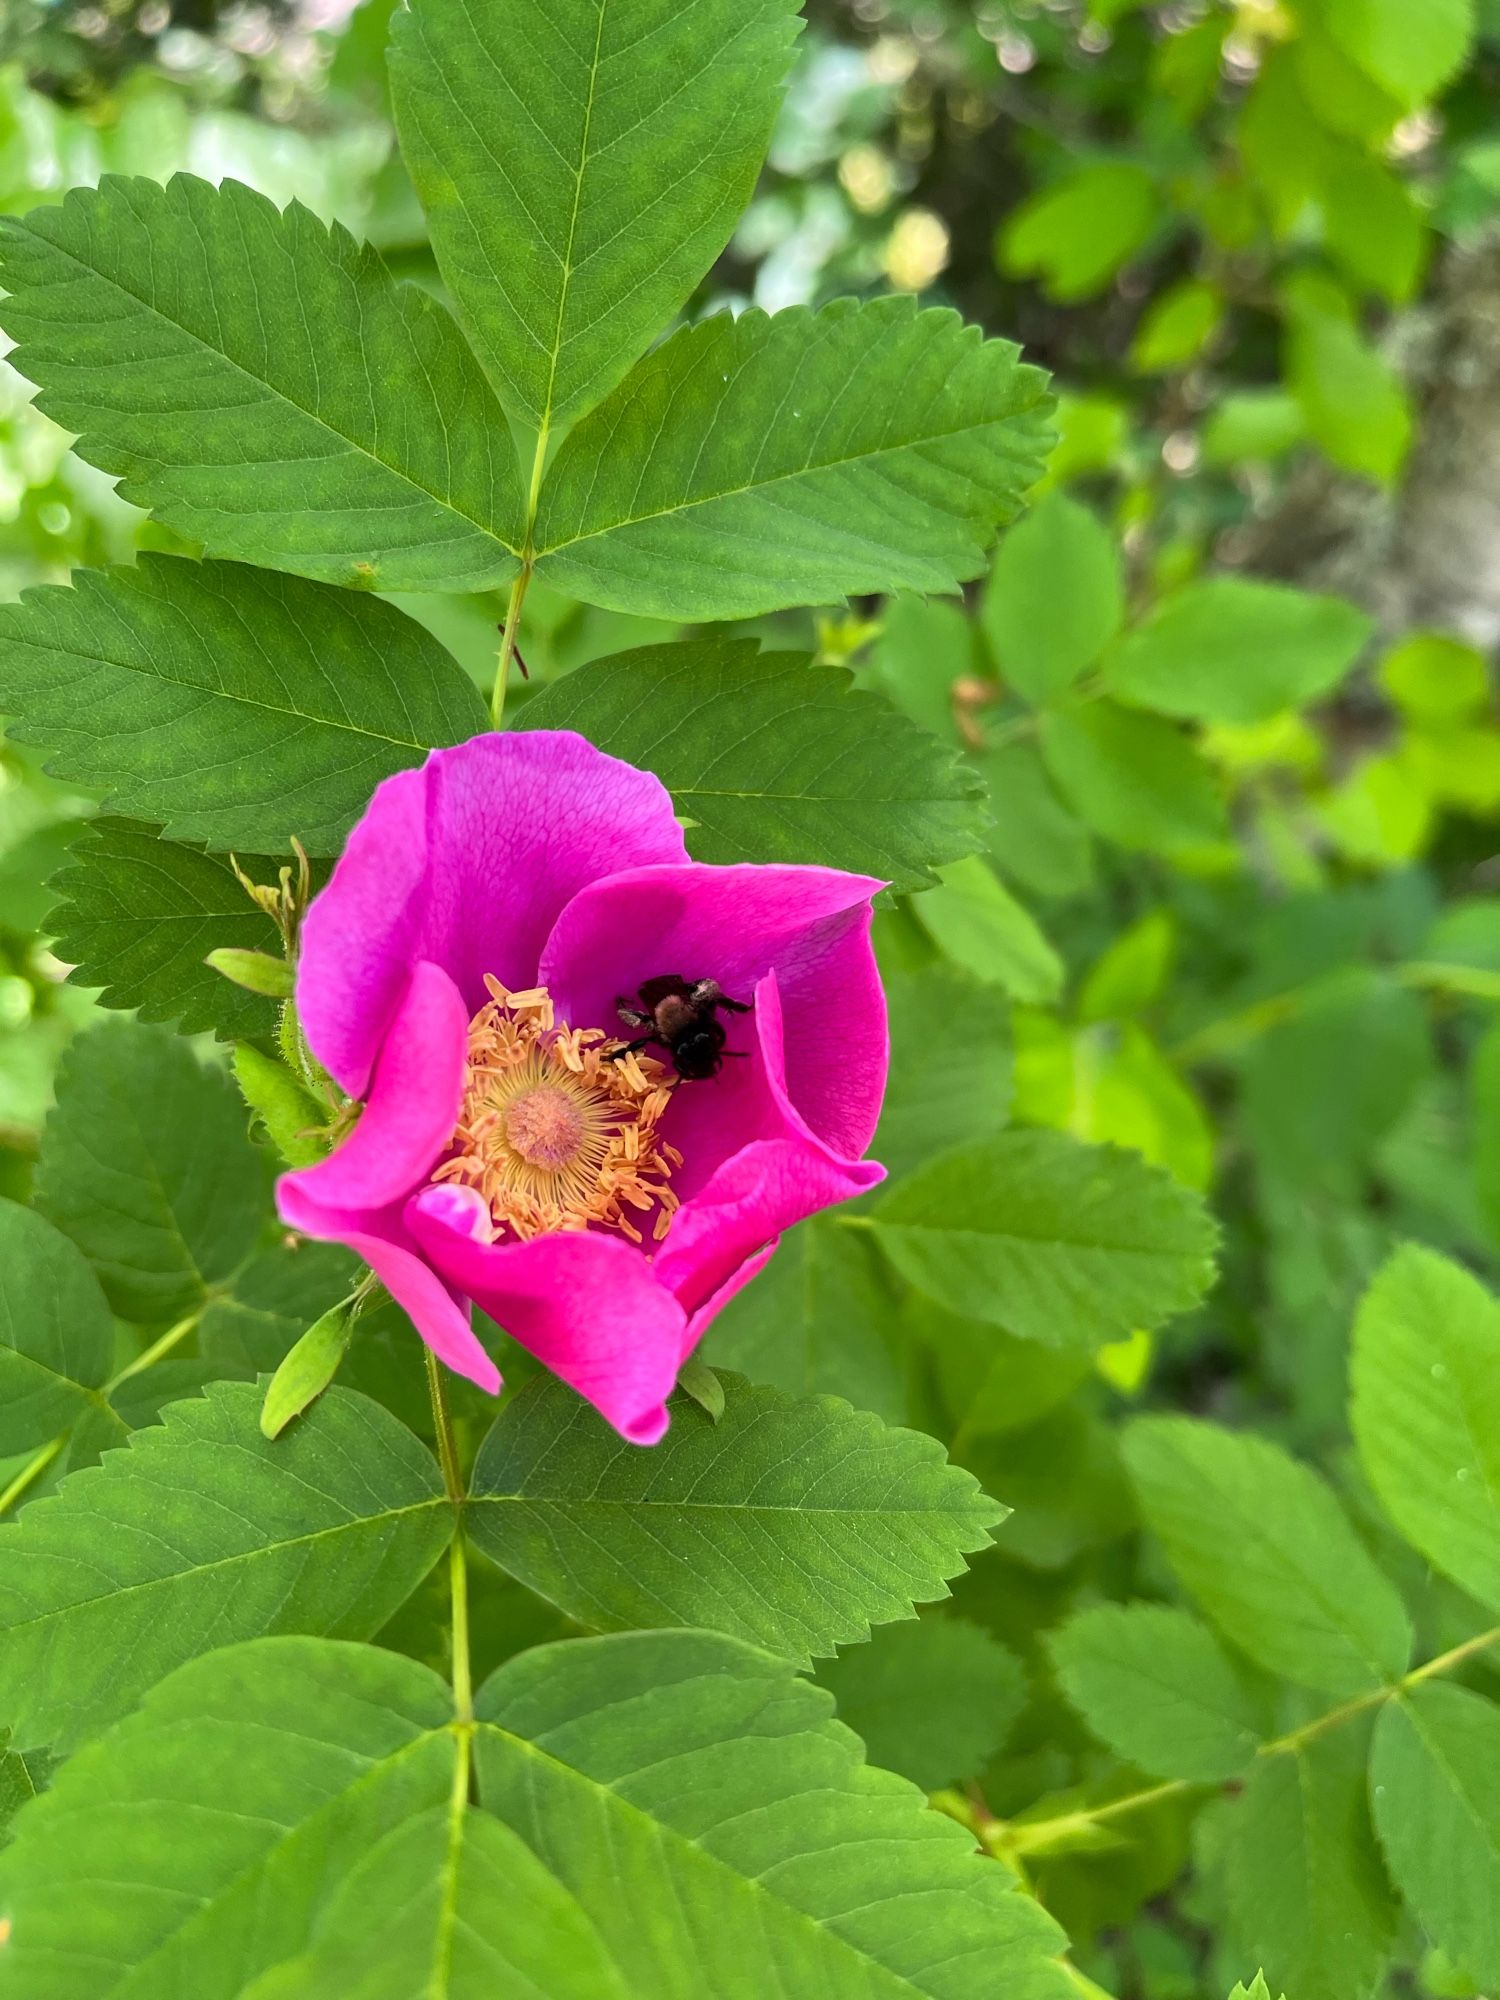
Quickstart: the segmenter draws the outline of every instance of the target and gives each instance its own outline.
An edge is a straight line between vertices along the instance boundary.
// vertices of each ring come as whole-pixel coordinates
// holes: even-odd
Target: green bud
[[[329,1108],[307,1090],[283,1065],[248,1044],[238,1044],[233,1053],[233,1068],[243,1098],[262,1123],[281,1157],[293,1168],[310,1166],[325,1157],[332,1147],[326,1129],[330,1118]]]
[[[257,950],[226,947],[209,952],[205,961],[210,967],[236,984],[252,992],[271,998],[286,998],[292,994],[294,979],[293,967],[285,960]]]
[[[347,1350],[353,1326],[352,1300],[346,1299],[326,1312],[299,1339],[280,1363],[267,1390],[260,1418],[260,1430],[267,1439],[274,1439],[330,1385]]]

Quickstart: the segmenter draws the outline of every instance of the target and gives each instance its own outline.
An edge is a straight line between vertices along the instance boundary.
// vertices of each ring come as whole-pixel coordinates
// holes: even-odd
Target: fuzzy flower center
[[[522,1241],[543,1233],[600,1226],[618,1229],[636,1243],[644,1239],[635,1217],[649,1218],[653,1237],[662,1238],[678,1203],[667,1182],[682,1156],[660,1139],[657,1129],[675,1081],[661,1065],[636,1053],[621,1054],[622,1044],[598,1030],[557,1026],[551,1000],[543,988],[514,992],[487,977],[491,999],[470,1021],[468,1074],[452,1151],[434,1178],[476,1189],[488,1206],[494,1228]]]

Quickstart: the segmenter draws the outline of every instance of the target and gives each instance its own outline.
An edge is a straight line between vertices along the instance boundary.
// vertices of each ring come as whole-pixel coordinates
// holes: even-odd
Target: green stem
[[[0,1517],[4,1516],[34,1482],[45,1471],[61,1452],[69,1440],[70,1433],[64,1433],[39,1449],[0,1494]]]
[[[1199,1782],[1179,1779],[1160,1783],[1100,1804],[1033,1821],[978,1821],[965,1811],[955,1795],[944,1794],[945,1809],[971,1827],[988,1851],[1009,1861],[1023,1855],[1046,1851],[1058,1840],[1171,1797],[1207,1788]],[[1408,1688],[1449,1671],[1500,1642],[1499,1625],[1469,1639],[1411,1670],[1396,1683],[1375,1688],[1329,1711],[1297,1729],[1259,1746],[1259,1757],[1293,1753],[1320,1734],[1369,1709],[1399,1697]]]
[[[445,1489],[455,1511],[455,1529],[449,1552],[452,1662],[452,1679],[456,1711],[460,1725],[466,1729],[473,1721],[473,1696],[469,1623],[468,1574],[462,1522],[466,1493],[440,1366],[431,1349],[425,1350],[428,1386]],[[463,1750],[465,1798],[467,1794],[467,1738]]]
[[[550,419],[544,419],[538,431],[530,477],[525,528],[521,551],[521,567],[512,584],[504,623],[491,704],[492,727],[499,731],[503,722],[510,665],[515,653],[521,612],[535,563],[534,533],[542,481],[550,435]]]
[[[171,1327],[151,1345],[119,1371],[105,1386],[101,1393],[107,1397],[124,1381],[144,1371],[166,1355],[197,1328],[203,1316],[208,1301],[204,1301],[191,1313]]]

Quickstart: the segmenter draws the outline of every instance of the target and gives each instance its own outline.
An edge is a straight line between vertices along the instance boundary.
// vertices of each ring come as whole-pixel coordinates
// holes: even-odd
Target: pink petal
[[[585,887],[562,912],[542,954],[541,971],[561,1019],[618,1032],[616,995],[630,997],[647,978],[676,972],[689,980],[712,976],[732,999],[749,1000],[761,979],[774,972],[791,1032],[784,1053],[786,1095],[814,1134],[838,1153],[857,1157],[867,1146],[878,1122],[889,1056],[884,995],[870,942],[871,902],[882,882],[818,867],[740,865],[726,868],[689,865],[637,867]],[[685,1086],[695,1092],[726,1094],[739,1089],[729,1061],[718,1078]],[[733,1048],[750,1045],[740,1018],[722,1014]]]
[[[629,1443],[654,1444],[667,1427],[666,1400],[675,1384],[685,1333],[685,1314],[675,1298],[658,1282],[643,1252],[623,1238],[592,1232],[567,1232],[541,1236],[522,1243],[485,1243],[455,1227],[429,1195],[422,1192],[407,1205],[406,1219],[412,1235],[446,1281],[466,1294],[551,1371],[589,1401]]]
[[[367,1101],[352,1132],[327,1159],[284,1178],[324,1208],[350,1210],[379,1208],[404,1198],[425,1181],[452,1138],[461,1105],[467,1056],[467,1009],[447,972],[427,961],[420,961],[411,973],[406,990],[375,1063]]]
[[[763,1255],[785,1229],[821,1210],[864,1193],[884,1180],[886,1170],[875,1162],[842,1161],[811,1138],[790,1137],[753,1142],[719,1169],[706,1187],[680,1209],[654,1266],[659,1282],[677,1295],[689,1319],[695,1341],[714,1314],[766,1260]]]
[[[292,1183],[300,1177],[288,1175],[277,1186],[278,1207],[284,1222],[308,1236],[344,1244],[372,1269],[411,1320],[421,1338],[446,1366],[493,1395],[502,1387],[499,1370],[470,1327],[470,1307],[432,1269],[401,1222],[399,1211],[342,1211],[324,1208]]]
[[[398,774],[380,784],[324,890],[315,898],[304,923],[297,983],[297,1003],[313,1052],[348,1094],[361,1097],[412,965],[422,958],[441,966],[456,983],[469,1015],[484,1003],[487,972],[515,989],[535,984],[542,947],[563,907],[587,884],[621,869],[683,861],[686,853],[668,793],[657,778],[606,755],[572,732],[537,732],[483,736],[431,755],[421,769]]]

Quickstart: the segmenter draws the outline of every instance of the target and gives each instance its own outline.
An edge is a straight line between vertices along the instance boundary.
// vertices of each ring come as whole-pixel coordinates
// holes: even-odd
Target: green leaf
[[[6,1859],[8,1903],[15,1929],[0,1972],[0,1993],[40,2000],[140,2000],[174,1990],[205,2000],[238,2000],[258,1971],[304,1946],[323,1898],[387,1832],[447,1803],[455,1759],[450,1692],[428,1668],[373,1647],[279,1638],[230,1648],[184,1667],[147,1695],[144,1706],[66,1764],[49,1791],[28,1808]]]
[[[1413,433],[1413,416],[1406,393],[1390,362],[1351,324],[1337,316],[1313,312],[1294,314],[1286,334],[1283,369],[1286,381],[1298,401],[1311,438],[1337,466],[1386,486],[1395,481],[1405,461]]]
[[[1090,828],[1123,847],[1170,855],[1222,839],[1226,830],[1225,808],[1216,775],[1189,739],[1169,721],[1097,700],[1071,711],[1048,714],[1042,719],[1041,744],[1045,766],[1064,799]]]
[[[8,1200],[0,1200],[0,1458],[34,1450],[66,1430],[87,1410],[97,1406],[113,1360],[115,1327],[95,1276],[73,1243],[41,1216]]]
[[[929,1791],[977,1774],[1002,1745],[1026,1703],[1026,1672],[1015,1654],[979,1628],[956,1618],[933,1617],[896,1626],[820,1667],[816,1680],[835,1698],[839,1719],[861,1737],[869,1759]]]
[[[419,1],[394,15],[390,82],[403,153],[427,212],[435,256],[472,339],[509,412],[544,431],[568,423],[597,402],[679,309],[722,250],[750,197],[768,141],[797,27],[795,0],[716,0],[685,8],[673,0],[643,0],[623,9],[604,0]]]
[[[1473,1275],[1433,1252],[1408,1244],[1387,1262],[1364,1297],[1356,1323],[1351,1369],[1351,1421],[1364,1470],[1391,1520],[1426,1558],[1484,1603],[1500,1609],[1500,1307]]]
[[[1229,2000],[1272,2000],[1272,1996],[1265,1980],[1264,1972],[1259,1970],[1248,1988],[1242,1982],[1238,1982],[1229,1996]],[[1286,2000],[1286,1996],[1282,1995],[1280,2000]]]
[[[1397,1917],[1369,1823],[1364,1770],[1366,1731],[1347,1727],[1315,1738],[1295,1753],[1259,1759],[1230,1818],[1225,1862],[1234,1926],[1250,1962],[1261,1961],[1272,1984],[1298,2000],[1371,2000],[1384,1972]]]
[[[476,1546],[498,1566],[595,1630],[701,1624],[801,1660],[866,1636],[871,1624],[909,1616],[914,1604],[946,1596],[944,1579],[964,1569],[963,1556],[986,1546],[1003,1511],[924,1434],[895,1429],[833,1397],[793,1398],[731,1380],[725,1414],[716,1425],[688,1399],[675,1399],[671,1431],[650,1453],[629,1446],[569,1390],[548,1378],[529,1385],[503,1411],[478,1455],[466,1525]]]
[[[1076,168],[1057,182],[1028,196],[1007,219],[997,240],[997,260],[1003,270],[1020,275],[1038,275],[1049,296],[1064,303],[1093,296],[1143,246],[1157,222],[1161,207],[1151,175],[1135,162],[1092,162]]]
[[[1055,489],[1040,498],[1025,517],[1003,537],[981,602],[981,621],[1002,677],[1030,702],[1043,705],[1058,696],[1095,661],[1118,630],[1123,616],[1123,579],[1115,539],[1089,510]]]
[[[878,876],[905,890],[932,883],[934,866],[971,851],[983,840],[982,784],[952,751],[912,725],[879,696],[853,688],[845,669],[810,666],[805,655],[760,653],[754,640],[707,639],[631,650],[574,671],[526,703],[518,727],[578,730],[599,748],[660,776],[688,826],[694,858],[719,866],[743,861],[815,863]]]
[[[162,839],[149,826],[108,818],[93,822],[71,850],[70,863],[50,884],[61,899],[47,917],[57,956],[74,967],[77,984],[99,988],[103,1006],[136,1011],[146,1021],[173,1021],[184,1034],[212,1030],[225,1039],[274,1033],[277,1009],[267,1001],[232,985],[205,966],[206,952],[221,944],[255,949],[275,942],[275,930],[268,917],[251,903],[226,860]],[[273,881],[279,864],[269,857],[241,853],[239,860],[252,880]]]
[[[1074,1988],[1053,1958],[1062,1941],[1048,1918],[950,1820],[924,1810],[919,1795],[900,1778],[862,1766],[856,1738],[828,1717],[828,1697],[765,1655],[718,1636],[688,1632],[613,1637],[538,1648],[504,1665],[479,1694],[477,1757],[482,1803],[514,1828],[586,1908],[629,1993],[665,2000],[761,2000],[772,1992],[797,2000],[836,1995],[930,1995],[932,2000],[1066,2000]]]
[[[1408,717],[1421,726],[1442,729],[1484,716],[1490,701],[1489,666],[1482,651],[1440,632],[1410,632],[1381,660],[1378,676],[1382,689]]]
[[[9,292],[0,320],[17,345],[11,361],[43,390],[37,406],[78,439],[84,459],[121,479],[121,495],[212,552],[359,588],[477,590],[502,584],[517,572],[523,490],[504,418],[451,318],[425,291],[393,282],[376,253],[294,203],[283,213],[246,186],[177,176],[167,185],[116,177],[0,226],[0,282]]]
[[[1434,1682],[1415,1686],[1384,1706],[1377,1722],[1369,1773],[1374,1822],[1396,1885],[1431,1937],[1486,1987],[1500,1981],[1500,1709],[1468,1689]]]
[[[1044,375],[1020,362],[1014,344],[984,338],[954,314],[895,297],[779,313],[720,314],[680,332],[652,352],[563,444],[543,489],[537,526],[538,574],[564,592],[616,609],[696,620],[752,616],[782,607],[900,589],[942,593],[981,571],[987,542],[1040,472],[1050,434]]]
[[[1103,1604],[1080,1611],[1050,1635],[1049,1648],[1062,1688],[1098,1737],[1127,1761],[1160,1778],[1212,1783],[1237,1777],[1250,1767],[1269,1726],[1268,1704],[1206,1627],[1188,1613],[1160,1604]]]
[[[1027,909],[1005,888],[984,860],[970,855],[939,870],[939,883],[915,904],[915,914],[947,959],[977,980],[998,987],[1023,1004],[1042,1005],[1057,999],[1066,973],[1063,962]]]
[[[1412,1631],[1399,1595],[1369,1556],[1328,1486],[1269,1440],[1179,1416],[1138,1419],[1125,1433],[1124,1452],[1143,1512],[1183,1585],[1234,1644],[1270,1672],[1337,1697],[1352,1697],[1397,1678],[1407,1668]]]
[[[775,1256],[753,1284],[742,1288],[714,1320],[706,1345],[711,1362],[793,1396],[838,1395],[894,1424],[903,1421],[907,1405],[903,1311],[883,1262],[864,1232],[848,1229],[835,1217],[815,1217],[788,1232]]]
[[[228,1076],[200,1066],[190,1049],[166,1031],[123,1022],[108,1024],[72,1042],[58,1070],[57,1100],[42,1133],[35,1180],[35,1207],[74,1240],[92,1265],[113,1308],[125,1318],[151,1323],[188,1311],[234,1272],[250,1252],[264,1212],[262,1165],[245,1134],[243,1112]]]
[[[1463,66],[1476,28],[1473,0],[1426,0],[1416,8],[1406,0],[1321,0],[1319,16],[1328,33],[1358,66],[1407,107],[1413,107],[1427,100]]]
[[[1196,1303],[1211,1282],[1216,1231],[1199,1200],[1163,1173],[1113,1148],[1086,1148],[1058,1133],[1017,1130],[946,1152],[918,1169],[881,1198],[872,1213],[879,1243],[905,1278],[950,1311],[1000,1325],[1012,1334],[1057,1348],[1098,1346],[1140,1327],[1151,1327]]]
[[[1225,316],[1225,300],[1219,288],[1202,278],[1183,278],[1159,294],[1145,309],[1130,348],[1131,367],[1142,374],[1171,373],[1187,367],[1216,336]]]
[[[1093,873],[1093,858],[1088,828],[1059,800],[1033,743],[1015,743],[987,753],[979,762],[989,788],[989,806],[994,825],[988,841],[989,858],[1003,876],[1031,894],[1051,898],[1075,895],[1089,887]]]
[[[1244,578],[1224,576],[1193,583],[1167,597],[1121,641],[1107,664],[1107,680],[1113,692],[1162,713],[1200,721],[1236,724],[1254,723],[1323,695],[1349,671],[1373,632],[1372,620],[1343,600]]]
[[[310,1326],[283,1359],[266,1390],[260,1416],[260,1431],[268,1439],[275,1439],[330,1386],[347,1349],[354,1324],[349,1300],[332,1307]]]
[[[0,707],[22,716],[15,738],[47,750],[50,775],[103,790],[109,809],[159,823],[175,839],[276,853],[296,834],[313,855],[335,855],[381,778],[421,762],[433,746],[458,743],[485,726],[485,708],[476,688],[424,628],[380,601],[245,567],[145,555],[135,568],[76,572],[72,588],[44,587],[0,609]]]
[[[1077,1006],[1079,1020],[1088,1023],[1127,1019],[1148,1009],[1162,994],[1172,970],[1177,940],[1177,926],[1168,910],[1152,910],[1118,934],[1090,970],[1080,990]]]
[[[44,1753],[21,1753],[8,1748],[9,1731],[0,1733],[0,1848],[7,1843],[11,1823],[17,1813],[45,1788],[44,1778],[48,1761]]]
[[[71,1477],[0,1535],[0,1710],[13,1718],[18,1742],[67,1749],[117,1717],[174,1667],[208,1649],[272,1631],[365,1637],[379,1628],[424,1576],[452,1533],[452,1518],[436,1462],[394,1418],[366,1398],[333,1388],[286,1437],[268,1443],[257,1428],[262,1392],[250,1383],[218,1383],[200,1399],[173,1404],[160,1425],[134,1433],[128,1448]]]
[[[879,1127],[870,1150],[897,1179],[930,1155],[950,1145],[990,1136],[1005,1124],[1011,1098],[1011,1060],[1008,1009],[996,993],[940,963],[916,972],[890,972],[885,975],[893,1059]]]
[[[512,1830],[485,1812],[432,1807],[380,1838],[341,1881],[317,1915],[315,1943],[305,1955],[278,1965],[243,1993],[248,2000],[415,2000],[616,2000],[631,2000],[583,1908]]]

